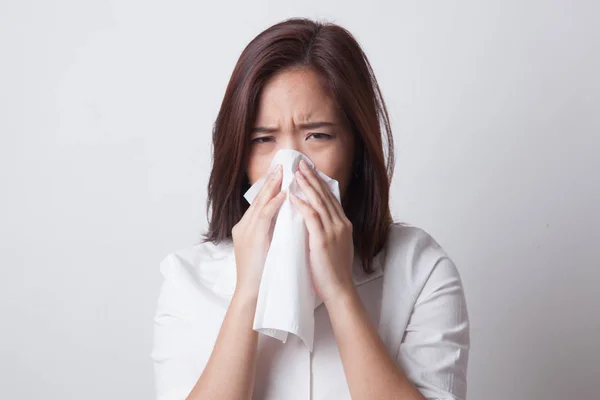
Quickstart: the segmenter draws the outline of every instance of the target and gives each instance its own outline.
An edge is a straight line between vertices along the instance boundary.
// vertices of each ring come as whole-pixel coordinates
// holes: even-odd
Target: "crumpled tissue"
[[[310,278],[309,261],[308,233],[302,216],[291,202],[289,195],[291,193],[306,201],[306,198],[295,180],[295,173],[298,169],[300,161],[304,160],[314,170],[314,164],[305,154],[291,149],[281,149],[273,157],[269,171],[278,164],[282,165],[282,183],[281,190],[288,192],[276,217],[271,243],[267,254],[259,290],[253,329],[264,334],[280,340],[285,343],[290,333],[299,337],[311,352],[313,348],[314,330],[314,309],[323,302],[315,292]],[[243,196],[250,204],[254,200],[267,178],[268,173],[253,184]],[[339,182],[320,171],[315,170],[328,186],[338,201],[340,201]]]

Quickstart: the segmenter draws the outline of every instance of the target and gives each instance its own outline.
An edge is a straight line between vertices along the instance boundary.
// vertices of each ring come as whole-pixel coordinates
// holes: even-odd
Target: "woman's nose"
[[[297,151],[301,151],[301,140],[298,136],[300,135],[288,134],[290,135],[284,135],[280,138],[279,143],[278,149],[289,149]]]

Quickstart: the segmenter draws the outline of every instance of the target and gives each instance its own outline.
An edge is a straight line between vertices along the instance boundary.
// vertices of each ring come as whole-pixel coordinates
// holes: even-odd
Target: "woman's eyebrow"
[[[322,127],[327,126],[333,126],[336,124],[332,122],[321,121],[323,122],[314,122],[302,123],[298,124],[298,127],[302,129],[313,129]]]
[[[319,122],[313,122],[301,123],[297,125],[298,128],[303,129],[313,129],[328,126],[333,126],[337,125],[333,122],[321,121]],[[274,128],[258,126],[252,129],[252,133],[274,133],[278,131],[278,128]]]

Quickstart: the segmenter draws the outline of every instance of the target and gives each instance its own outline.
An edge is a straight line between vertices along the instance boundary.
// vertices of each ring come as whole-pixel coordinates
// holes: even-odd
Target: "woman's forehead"
[[[263,89],[259,101],[258,118],[262,117],[293,116],[296,121],[303,122],[318,119],[335,114],[335,108],[333,100],[323,88],[314,72],[301,70],[302,71],[293,71],[283,72],[277,75],[268,82]]]

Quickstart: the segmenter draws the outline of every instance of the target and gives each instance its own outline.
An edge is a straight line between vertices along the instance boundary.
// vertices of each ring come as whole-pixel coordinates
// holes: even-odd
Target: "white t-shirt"
[[[427,399],[465,399],[467,387],[466,379],[470,339],[469,320],[461,278],[454,264],[437,242],[421,229],[393,223],[385,247],[373,260],[375,272],[367,277],[362,273],[356,256],[353,271],[358,293],[368,313],[370,320],[396,363]],[[216,244],[208,242],[173,251],[164,258],[159,267],[164,279],[159,295],[154,323],[154,341],[151,355],[154,365],[156,395],[159,400],[185,399],[200,376],[209,358],[233,292],[222,290],[223,277],[236,268],[232,241]],[[308,353],[300,340],[292,334],[285,343],[264,335],[259,335],[254,399],[351,399],[341,360],[325,305],[321,304],[315,311],[314,352]]]

